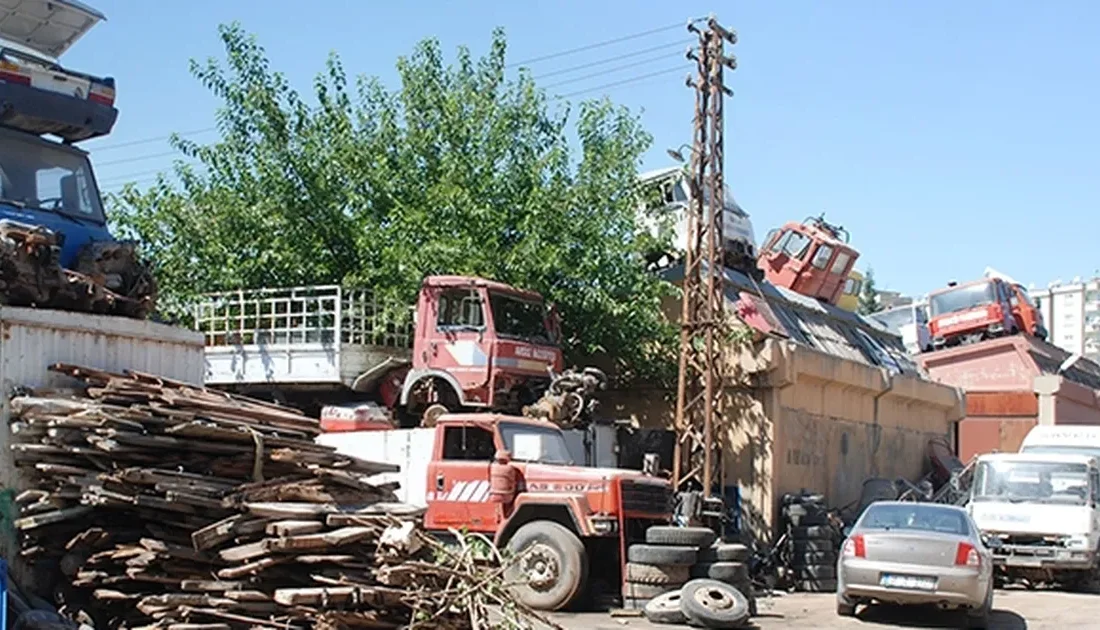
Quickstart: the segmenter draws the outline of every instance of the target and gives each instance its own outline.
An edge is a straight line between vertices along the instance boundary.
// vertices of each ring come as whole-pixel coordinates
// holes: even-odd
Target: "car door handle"
[[[443,474],[437,474],[436,479],[436,488],[437,492],[443,492],[445,485],[445,478]]]

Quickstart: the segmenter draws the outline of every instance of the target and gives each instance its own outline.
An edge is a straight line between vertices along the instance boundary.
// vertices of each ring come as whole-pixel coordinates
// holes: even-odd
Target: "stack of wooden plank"
[[[29,487],[18,495],[22,556],[34,565],[36,589],[56,598],[64,614],[100,627],[159,627],[180,630],[214,630],[239,627],[332,628],[471,628],[508,598],[497,567],[480,561],[478,554],[446,549],[419,531],[419,511],[395,502],[393,487],[369,482],[373,474],[395,471],[397,467],[344,456],[311,440],[319,430],[317,421],[285,408],[136,372],[117,374],[59,364],[52,369],[83,380],[85,387],[69,391],[37,391],[13,398],[13,451]]]

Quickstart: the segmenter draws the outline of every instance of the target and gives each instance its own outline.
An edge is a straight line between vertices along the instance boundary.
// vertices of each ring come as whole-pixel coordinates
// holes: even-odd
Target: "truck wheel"
[[[681,609],[691,625],[706,628],[723,628],[740,627],[749,617],[749,602],[743,594],[732,586],[714,580],[694,580],[683,587],[681,594]]]
[[[714,546],[701,549],[698,556],[698,563],[733,562],[748,562],[751,555],[750,549],[742,544],[732,543],[730,544],[719,544]]]
[[[689,546],[663,546],[643,544],[634,544],[628,548],[628,560],[632,563],[675,566],[690,566],[696,563],[698,556],[698,548]]]
[[[647,620],[654,623],[678,625],[688,623],[681,609],[681,591],[677,590],[662,595],[655,598],[645,605],[643,613]]]
[[[745,563],[727,562],[716,562],[718,563],[696,564],[691,569],[691,578],[703,578],[715,580],[730,584],[737,584],[749,581],[749,572],[748,567]]]
[[[511,583],[514,595],[521,603],[535,610],[556,611],[566,607],[583,591],[582,586],[587,577],[588,565],[584,547],[579,538],[566,528],[552,521],[534,521],[520,527],[506,545],[507,549],[513,556],[504,574],[506,580]]]

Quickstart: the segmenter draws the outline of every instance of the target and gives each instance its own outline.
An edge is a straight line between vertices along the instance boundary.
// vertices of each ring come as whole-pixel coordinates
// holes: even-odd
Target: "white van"
[[[1100,469],[1096,455],[1084,453],[1030,452],[982,454],[978,459],[967,508],[994,553],[994,563],[1000,575],[1009,580],[1024,579],[1031,583],[1057,583],[1076,589],[1093,591],[1100,582],[1100,536]]]
[[[932,341],[928,326],[927,310],[924,303],[914,302],[914,303],[893,308],[874,313],[868,316],[884,326],[893,333],[901,336],[904,345],[910,354],[915,355],[932,349]]]

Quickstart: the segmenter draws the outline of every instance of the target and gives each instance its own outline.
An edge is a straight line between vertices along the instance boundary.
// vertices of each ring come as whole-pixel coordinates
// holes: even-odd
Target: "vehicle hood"
[[[57,213],[29,208],[21,208],[0,202],[0,220],[6,219],[15,222],[44,227],[63,236],[60,261],[63,267],[72,268],[80,251],[89,243],[97,241],[112,241],[112,237],[106,226],[98,223],[73,219]]]
[[[970,501],[968,508],[975,522],[983,533],[1024,534],[1059,536],[1079,535],[1091,531],[1092,509],[1086,505],[1076,505],[1040,504],[1024,502],[983,501]]]
[[[107,18],[95,9],[76,0],[16,0],[0,4],[0,38],[16,43],[47,57],[58,58],[97,24]]]

